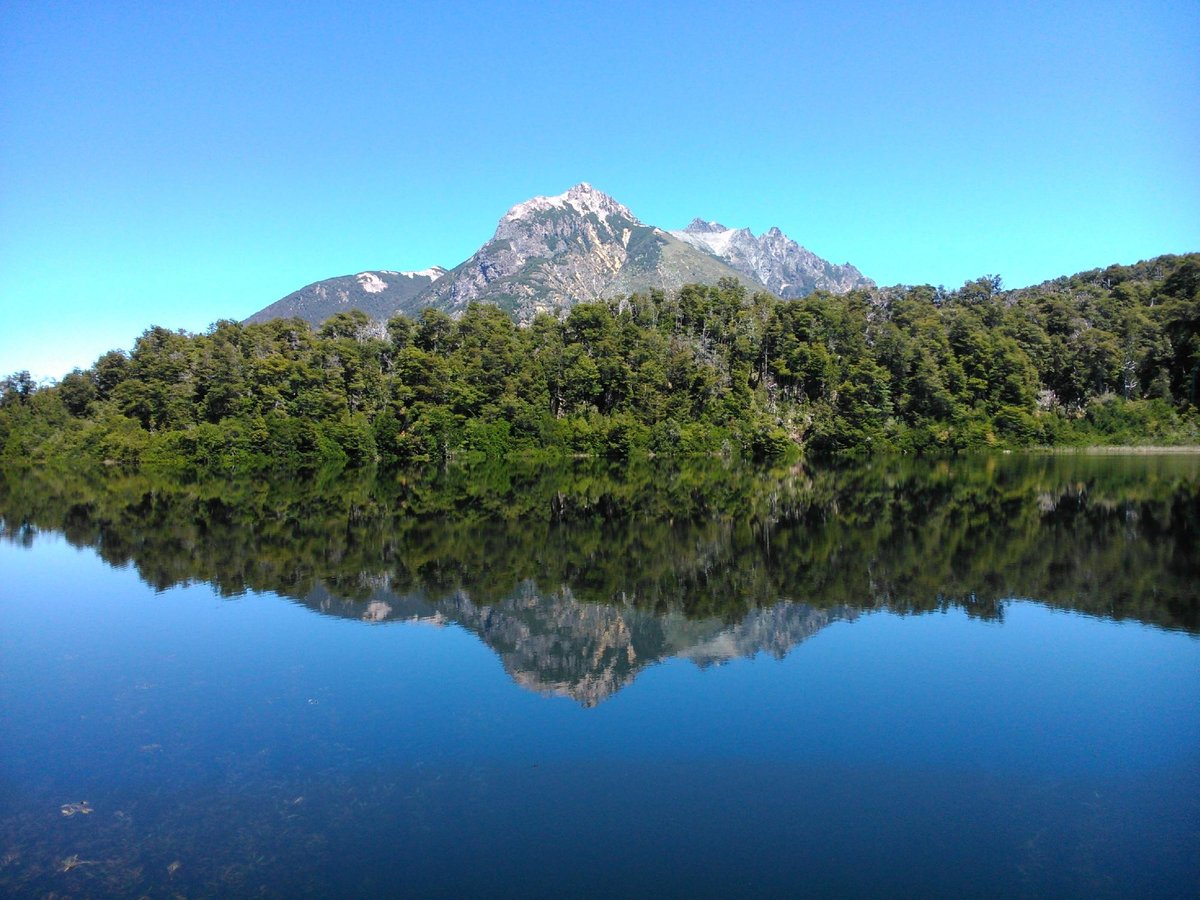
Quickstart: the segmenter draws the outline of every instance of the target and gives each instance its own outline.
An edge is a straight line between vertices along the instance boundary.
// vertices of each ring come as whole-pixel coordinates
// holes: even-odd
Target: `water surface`
[[[992,458],[783,472],[450,472],[430,480],[357,477],[283,485],[170,485],[141,479],[0,481],[0,863],[0,891],[22,895],[596,895],[616,892],[745,895],[1195,896],[1200,875],[1200,457]],[[84,801],[92,811],[63,816],[62,805]]]

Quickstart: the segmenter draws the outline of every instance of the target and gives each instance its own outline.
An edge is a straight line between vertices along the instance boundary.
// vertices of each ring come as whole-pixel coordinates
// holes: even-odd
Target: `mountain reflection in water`
[[[440,625],[456,623],[475,634],[499,656],[506,670],[519,685],[541,694],[569,697],[590,708],[633,681],[644,668],[671,657],[689,659],[702,667],[767,652],[778,658],[831,622],[853,619],[859,611],[844,607],[817,609],[805,604],[782,602],[770,607],[749,610],[739,621],[727,622],[718,618],[689,618],[681,612],[654,613],[625,604],[580,602],[565,588],[552,593],[542,592],[529,580],[510,595],[480,606],[461,590],[437,600],[393,594],[382,585],[365,600],[341,598],[322,588],[316,589],[301,602],[325,614],[359,618],[368,622],[416,622]]]
[[[1197,633],[1200,629],[1200,456],[1157,457],[984,457],[949,461],[881,460],[859,466],[807,467],[767,474],[712,465],[663,475],[651,469],[452,470],[422,481],[361,472],[299,483],[176,484],[139,477],[0,480],[0,519],[9,540],[28,541],[40,530],[61,531],[74,546],[91,546],[112,565],[132,564],[155,589],[203,580],[228,597],[250,590],[276,592],[321,613],[372,622],[411,621],[459,624],[492,648],[517,683],[592,707],[635,679],[646,667],[675,656],[704,666],[764,652],[780,657],[831,622],[849,620],[870,609],[914,614],[957,606],[983,618],[1002,619],[1006,598],[1032,598],[1051,606]]]

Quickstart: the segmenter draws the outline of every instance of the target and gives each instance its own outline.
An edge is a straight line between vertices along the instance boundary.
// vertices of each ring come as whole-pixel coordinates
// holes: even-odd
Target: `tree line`
[[[929,286],[878,288],[785,301],[729,281],[579,304],[560,319],[544,313],[522,328],[497,306],[473,303],[457,321],[436,308],[378,323],[358,311],[339,313],[315,329],[297,318],[247,325],[220,320],[201,335],[150,327],[129,351],[113,350],[54,384],[38,384],[24,371],[0,380],[0,457],[6,465],[61,461],[169,471],[237,473],[341,464],[387,464],[409,468],[458,460],[587,456],[604,458],[717,456],[761,460],[785,458],[797,453],[936,452],[1042,444],[1195,442],[1200,434],[1200,253],[1087,272],[1021,290],[1004,290],[999,277],[984,277],[953,291]]]

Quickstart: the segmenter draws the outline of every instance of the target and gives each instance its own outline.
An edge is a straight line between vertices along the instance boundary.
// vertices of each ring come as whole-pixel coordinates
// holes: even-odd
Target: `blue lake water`
[[[604,503],[620,490],[601,483],[551,494],[574,511],[521,518],[475,516],[469,534],[433,553],[428,543],[465,514],[391,506],[396,493],[345,490],[349,539],[317,543],[291,556],[262,535],[265,506],[239,526],[204,497],[164,498],[160,488],[50,502],[13,488],[0,501],[7,538],[0,551],[0,891],[17,895],[599,896],[613,893],[784,896],[1194,896],[1200,893],[1200,588],[1193,539],[1200,506],[1196,460],[981,462],[802,478],[758,501],[669,515],[670,503],[630,518]],[[916,503],[928,486],[973,481],[977,489]],[[240,576],[211,577],[204,540]],[[525,538],[536,546],[523,569],[503,549]],[[282,516],[297,545],[316,527]],[[890,500],[861,507],[870,484]],[[142,533],[128,521],[160,523]]]

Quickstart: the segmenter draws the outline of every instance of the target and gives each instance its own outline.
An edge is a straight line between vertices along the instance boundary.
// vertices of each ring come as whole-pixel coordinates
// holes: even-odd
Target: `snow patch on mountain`
[[[388,284],[374,272],[363,272],[357,274],[355,277],[359,285],[365,292],[373,294],[381,293],[387,290]]]
[[[420,277],[435,280],[446,274],[447,270],[439,266],[434,266],[425,269],[414,271],[410,271],[399,273],[407,277],[412,278]]]
[[[737,235],[750,236],[748,229],[728,229],[715,223],[704,223],[708,225],[717,225],[714,229],[697,232],[687,230],[683,231],[671,232],[673,236],[700,249],[708,251],[719,257],[726,258],[729,254],[732,243]]]

